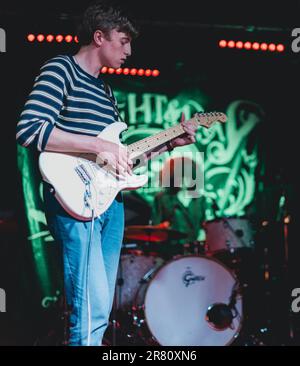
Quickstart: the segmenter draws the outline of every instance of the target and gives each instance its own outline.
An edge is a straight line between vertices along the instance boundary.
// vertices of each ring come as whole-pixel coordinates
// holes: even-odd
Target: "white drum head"
[[[145,299],[145,317],[150,331],[160,345],[167,346],[224,346],[230,344],[238,334],[241,325],[242,311],[242,300],[240,296],[236,300],[237,317],[233,319],[231,328],[220,330],[213,329],[206,319],[206,315],[210,306],[217,303],[229,303],[236,280],[228,269],[214,259],[198,256],[186,256],[172,261],[160,268],[151,281],[147,289]]]

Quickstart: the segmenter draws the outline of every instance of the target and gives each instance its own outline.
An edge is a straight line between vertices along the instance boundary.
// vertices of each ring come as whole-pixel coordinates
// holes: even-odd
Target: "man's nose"
[[[125,54],[127,58],[128,57],[131,55],[131,45],[128,45],[125,50]]]

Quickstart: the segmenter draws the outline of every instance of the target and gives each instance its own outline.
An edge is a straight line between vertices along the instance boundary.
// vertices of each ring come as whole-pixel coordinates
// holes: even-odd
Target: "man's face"
[[[115,68],[119,68],[131,54],[131,40],[129,36],[123,32],[119,32],[115,30],[110,31],[110,36],[103,39],[103,42],[99,50],[101,63],[104,66]]]

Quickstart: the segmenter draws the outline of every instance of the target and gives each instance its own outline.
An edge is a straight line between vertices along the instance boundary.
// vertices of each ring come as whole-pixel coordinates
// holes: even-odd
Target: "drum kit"
[[[245,279],[240,275],[246,253],[251,253],[254,246],[254,231],[248,219],[244,217],[226,217],[204,222],[205,240],[182,244],[185,234],[164,224],[127,226],[125,230],[124,242],[120,260],[111,325],[106,334],[107,344],[114,345],[196,346],[219,346],[234,345],[240,334],[244,321],[244,290],[248,285]]]

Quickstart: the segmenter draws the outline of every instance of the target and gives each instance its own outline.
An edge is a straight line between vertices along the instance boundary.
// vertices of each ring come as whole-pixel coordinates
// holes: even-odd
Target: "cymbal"
[[[171,229],[166,227],[147,225],[132,225],[125,228],[124,238],[126,239],[143,241],[150,242],[162,242],[168,240],[172,240],[177,239],[177,240],[186,238],[187,234],[184,233],[177,230]]]

